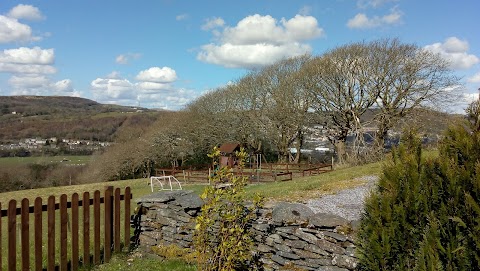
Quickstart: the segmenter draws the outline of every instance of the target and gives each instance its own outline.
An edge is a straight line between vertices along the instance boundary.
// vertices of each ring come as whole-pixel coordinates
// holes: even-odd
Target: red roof
[[[228,143],[221,145],[219,149],[220,151],[221,152],[227,154],[233,153],[240,148],[240,144],[236,143]]]

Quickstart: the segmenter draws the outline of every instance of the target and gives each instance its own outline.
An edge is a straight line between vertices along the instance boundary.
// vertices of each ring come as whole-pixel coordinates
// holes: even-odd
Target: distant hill
[[[392,127],[392,132],[401,132],[409,128],[415,128],[419,134],[442,136],[445,130],[452,124],[462,120],[465,116],[458,114],[451,114],[426,108],[418,108],[414,110],[407,116],[401,119],[396,126]],[[376,109],[366,110],[366,113],[361,117],[361,121],[365,123],[369,123],[369,126],[376,127],[377,124],[374,119],[377,114],[381,114],[380,110]]]
[[[24,116],[44,115],[65,113],[69,114],[80,113],[94,113],[94,114],[110,112],[136,112],[140,110],[150,111],[148,109],[126,106],[102,104],[96,102],[85,98],[61,96],[0,96],[0,114],[3,115],[15,112]]]
[[[0,96],[0,141],[5,142],[28,138],[48,138],[52,137],[101,141],[113,141],[117,131],[123,127],[145,126],[153,123],[161,112],[144,108],[125,106],[101,104],[85,98],[57,96]]]

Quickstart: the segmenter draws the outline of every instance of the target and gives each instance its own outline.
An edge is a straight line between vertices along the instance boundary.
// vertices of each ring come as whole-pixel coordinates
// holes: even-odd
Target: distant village
[[[87,140],[69,139],[59,139],[55,137],[50,138],[29,138],[21,140],[18,142],[0,143],[0,150],[7,154],[13,151],[17,151],[17,156],[28,156],[33,153],[33,154],[41,152],[55,152],[60,150],[64,153],[79,154],[79,153],[88,154],[98,151],[112,144],[112,142],[103,142]],[[6,157],[11,155],[2,155]]]

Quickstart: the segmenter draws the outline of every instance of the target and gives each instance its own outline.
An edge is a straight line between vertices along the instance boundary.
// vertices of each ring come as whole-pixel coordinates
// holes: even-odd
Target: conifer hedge
[[[367,200],[358,235],[360,264],[358,270],[480,270],[480,102],[473,102],[467,110],[468,121],[451,127],[446,132],[445,137],[439,147],[440,153],[439,157],[425,160],[421,159],[421,143],[414,133],[408,133],[403,139],[403,144],[392,153],[392,158],[385,167],[376,189]]]

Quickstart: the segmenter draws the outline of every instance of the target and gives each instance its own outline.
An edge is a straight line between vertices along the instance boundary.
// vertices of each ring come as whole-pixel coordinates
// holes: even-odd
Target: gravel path
[[[378,176],[366,176],[358,178],[367,181],[367,184],[351,189],[346,189],[332,195],[327,195],[317,199],[311,199],[306,204],[316,213],[330,213],[338,215],[348,220],[359,220],[363,211],[364,200],[370,191],[378,180]]]

